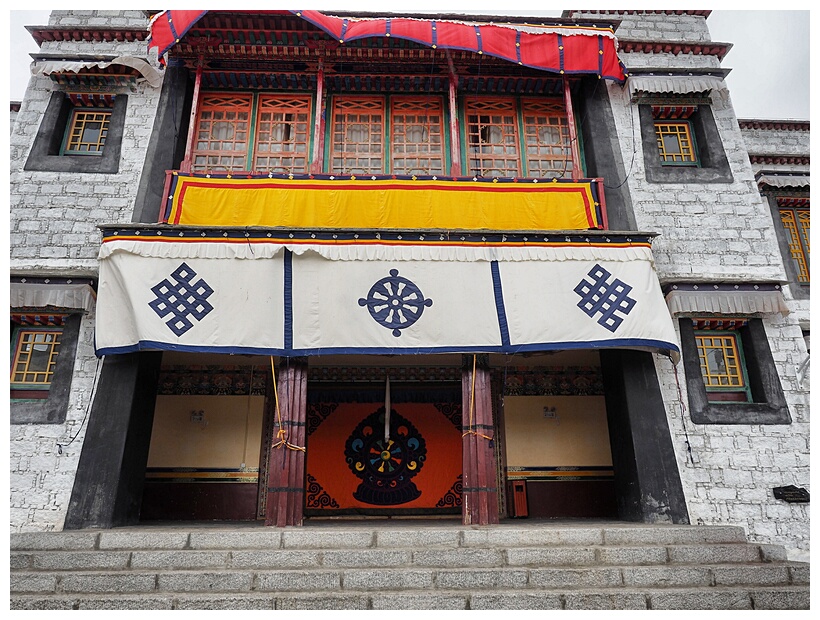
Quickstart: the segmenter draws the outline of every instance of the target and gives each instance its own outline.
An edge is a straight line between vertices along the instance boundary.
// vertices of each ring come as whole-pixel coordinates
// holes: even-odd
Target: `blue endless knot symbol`
[[[366,299],[361,297],[358,301],[360,306],[367,306],[372,318],[379,324],[392,330],[393,335],[398,338],[401,334],[401,330],[412,326],[421,316],[425,307],[430,307],[433,302],[430,298],[426,299],[418,287],[411,281],[398,275],[398,270],[390,269],[390,276],[378,280],[371,288]]]
[[[150,290],[158,297],[148,304],[161,319],[172,314],[166,325],[179,337],[193,327],[189,315],[199,321],[213,310],[213,306],[205,300],[215,291],[202,279],[192,282],[197,273],[184,262],[169,276],[176,282],[164,279]]]
[[[628,296],[632,287],[617,279],[607,282],[612,275],[606,270],[597,264],[587,275],[592,278],[592,282],[584,279],[573,290],[582,298],[577,306],[589,316],[594,317],[596,313],[601,313],[598,323],[610,331],[614,333],[623,321],[622,317],[615,314],[619,312],[628,315],[637,302]]]

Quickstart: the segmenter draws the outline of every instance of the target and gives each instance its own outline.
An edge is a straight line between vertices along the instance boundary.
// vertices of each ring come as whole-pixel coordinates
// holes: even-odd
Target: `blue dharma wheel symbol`
[[[434,301],[425,298],[421,291],[412,281],[398,275],[398,270],[390,269],[390,276],[377,281],[371,288],[366,299],[361,297],[358,301],[360,306],[366,306],[374,320],[381,325],[391,330],[394,336],[399,338],[402,329],[408,328],[418,321],[425,307],[430,307]]]

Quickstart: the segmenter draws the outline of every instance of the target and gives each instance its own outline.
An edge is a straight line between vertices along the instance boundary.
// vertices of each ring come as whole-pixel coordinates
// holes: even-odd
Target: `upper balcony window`
[[[192,160],[192,169],[196,172],[236,172],[250,170],[284,173],[307,173],[310,114],[310,100],[306,97],[248,94],[227,94],[209,93],[202,97]]]
[[[330,172],[347,175],[394,173],[400,175],[428,175],[445,174],[443,101],[437,97],[391,97],[388,106],[384,97],[339,96],[334,99],[332,117],[330,167]]]
[[[516,177],[520,176],[553,178],[571,176],[572,166],[568,123],[562,102],[551,100],[523,100],[519,102],[511,98],[467,99],[466,106],[467,165],[468,174],[485,177]]]

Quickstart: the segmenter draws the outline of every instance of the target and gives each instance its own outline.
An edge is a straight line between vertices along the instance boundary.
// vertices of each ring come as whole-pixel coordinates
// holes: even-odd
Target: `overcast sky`
[[[714,10],[706,21],[713,41],[730,43],[734,46],[722,62],[723,67],[732,69],[727,80],[736,115],[741,118],[809,120],[809,51],[810,11],[734,11]],[[29,75],[30,53],[37,51],[37,46],[23,25],[47,25],[49,11],[11,11],[10,30],[11,63],[9,100],[18,101],[23,98]],[[560,11],[521,10],[508,13],[531,15],[537,14],[560,15]],[[481,10],[490,3],[470,2],[471,11],[497,13],[502,9]],[[421,10],[426,3],[414,0],[414,10]],[[461,6],[457,1],[440,6]]]

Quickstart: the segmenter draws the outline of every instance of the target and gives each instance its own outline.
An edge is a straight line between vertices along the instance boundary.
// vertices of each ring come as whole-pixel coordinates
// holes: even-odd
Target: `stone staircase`
[[[687,526],[602,523],[507,522],[497,526],[464,526],[456,523],[403,521],[311,522],[303,528],[275,529],[253,524],[174,525],[11,535],[11,609],[541,609],[809,609],[809,564],[787,561],[783,547],[747,543],[742,528],[726,526]]]

